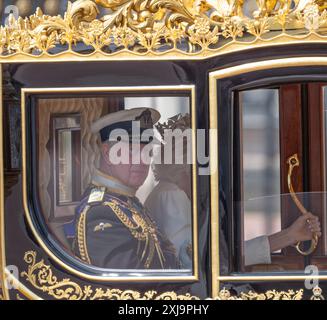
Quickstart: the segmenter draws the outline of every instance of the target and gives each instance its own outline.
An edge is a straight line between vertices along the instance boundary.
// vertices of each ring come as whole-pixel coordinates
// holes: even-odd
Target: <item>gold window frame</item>
[[[218,109],[222,107],[217,102],[218,94],[217,90],[218,86],[217,83],[222,80],[231,77],[252,72],[279,68],[298,67],[327,66],[327,57],[320,57],[314,56],[312,57],[305,57],[287,58],[248,63],[215,71],[209,72],[209,128],[217,130],[218,135],[210,135],[210,164],[215,168],[220,167],[217,165],[218,157],[218,137],[219,133],[218,122]],[[219,178],[218,169],[210,176],[210,186],[211,194],[210,198],[211,214],[211,247],[212,263],[211,267],[212,275],[212,296],[217,296],[219,292],[221,282],[232,282],[271,281],[303,281],[309,279],[327,280],[327,275],[282,275],[263,275],[253,276],[248,274],[231,276],[224,276],[220,275],[219,226]]]
[[[199,280],[198,253],[198,232],[197,221],[198,217],[197,204],[197,190],[196,137],[195,133],[196,125],[196,114],[195,85],[177,85],[175,86],[141,86],[119,87],[79,87],[57,88],[23,88],[21,91],[21,109],[22,115],[21,119],[22,129],[22,174],[23,196],[23,204],[26,217],[30,228],[37,241],[46,254],[67,271],[75,275],[85,279],[106,282],[117,282],[122,283],[140,281],[148,282],[152,281],[161,282],[167,281],[188,282]],[[192,127],[192,176],[193,192],[192,206],[193,212],[192,216],[193,262],[192,276],[141,276],[124,276],[103,276],[91,275],[80,271],[68,265],[56,256],[45,243],[35,227],[31,218],[31,213],[28,207],[27,187],[26,144],[26,96],[30,94],[51,93],[105,93],[135,93],[133,92],[142,93],[160,92],[164,93],[173,91],[189,92],[190,96],[190,107]],[[1,266],[4,271],[1,275],[4,284],[6,274],[8,275],[6,268],[5,249],[4,228],[4,202],[3,173],[3,158],[0,159],[1,197],[1,210],[0,214],[1,232]],[[17,278],[14,282],[21,288],[25,287]],[[0,129],[0,146],[3,142],[2,132]],[[1,107],[0,119],[2,115],[2,109]]]

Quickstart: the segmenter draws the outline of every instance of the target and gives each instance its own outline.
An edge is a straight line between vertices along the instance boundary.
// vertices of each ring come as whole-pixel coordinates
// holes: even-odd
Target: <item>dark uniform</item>
[[[154,222],[148,215],[146,210],[136,197],[132,197],[113,193],[109,193],[105,187],[101,187],[91,186],[77,208],[74,226],[75,230],[75,235],[73,243],[73,250],[78,257],[88,264],[103,268],[114,269],[177,269],[180,267],[176,257],[175,249],[169,240],[159,231]]]

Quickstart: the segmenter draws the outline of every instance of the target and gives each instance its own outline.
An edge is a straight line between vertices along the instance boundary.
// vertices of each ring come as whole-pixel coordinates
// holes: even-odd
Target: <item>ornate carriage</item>
[[[20,16],[18,5],[3,3],[3,25],[0,29],[1,105],[0,112],[3,129],[0,134],[0,206],[1,298],[6,299],[201,299],[210,297],[220,299],[285,299],[322,298],[327,276],[326,159],[327,115],[327,2],[315,0],[278,1],[262,0],[78,0],[68,4],[63,15],[45,14],[39,7],[33,15]],[[98,160],[98,141],[90,130],[92,122],[105,114],[141,106],[156,107],[166,120],[179,113],[189,113],[191,129],[205,132],[204,141],[199,142],[193,134],[193,161],[190,165],[192,191],[190,199],[191,239],[191,267],[178,270],[158,270],[106,269],[90,265],[74,256],[64,235],[64,226],[73,219],[76,205],[91,180],[93,166]],[[263,263],[246,263],[246,243],[256,237],[287,230],[298,217],[311,211],[321,222],[321,236],[297,245],[276,248]],[[209,161],[203,162],[195,156],[203,149]],[[138,194],[141,200],[146,198],[146,189]],[[154,184],[148,181],[148,190]]]

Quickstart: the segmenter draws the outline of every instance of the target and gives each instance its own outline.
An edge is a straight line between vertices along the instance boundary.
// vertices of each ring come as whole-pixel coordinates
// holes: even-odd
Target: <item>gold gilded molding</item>
[[[235,296],[231,295],[230,291],[226,289],[222,289],[219,293],[217,298],[214,299],[217,300],[302,300],[303,298],[303,289],[301,289],[297,291],[291,290],[285,291],[269,290],[264,293],[257,293],[253,291],[250,291],[246,293],[241,292],[239,296]]]
[[[159,294],[155,291],[148,291],[143,294],[133,290],[108,289],[100,288],[93,288],[89,285],[83,287],[67,278],[60,280],[54,275],[50,266],[45,264],[44,260],[36,261],[36,252],[32,251],[25,252],[24,260],[28,265],[28,270],[21,273],[21,276],[25,278],[34,288],[50,296],[55,299],[62,300],[197,300],[200,299],[188,293],[184,294],[178,294],[174,292],[167,292]]]
[[[318,286],[317,286],[313,288],[313,294],[310,299],[311,300],[325,300],[324,296],[322,294],[322,289]]]
[[[51,297],[58,300],[200,300],[200,298],[189,293],[179,294],[173,291],[161,293],[153,290],[148,291],[143,294],[137,291],[129,290],[94,288],[90,285],[83,287],[67,278],[61,280],[53,274],[51,266],[45,264],[43,259],[38,262],[36,258],[37,255],[35,251],[29,251],[25,253],[24,260],[28,265],[27,271],[22,272],[21,276],[25,278],[35,289],[47,294]],[[294,290],[282,291],[270,290],[265,293],[258,293],[251,291],[247,293],[242,293],[238,296],[232,295],[229,290],[223,288],[213,300],[301,300],[303,297],[303,290],[295,291]],[[320,296],[322,292],[319,287],[320,291],[316,289]]]
[[[256,1],[257,7],[250,15],[246,15],[245,0],[85,0],[78,0],[73,3],[69,2],[64,17],[45,15],[39,7],[34,14],[26,18],[9,16],[8,25],[0,27],[0,60],[6,61],[61,60],[68,60],[73,57],[92,59],[111,57],[128,59],[134,57],[145,58],[204,58],[224,52],[247,49],[253,46],[283,44],[287,42],[302,43],[303,41],[320,42],[326,41],[327,11],[323,1],[315,0],[296,0],[295,6],[291,6],[292,1]],[[100,17],[99,7],[107,8],[110,13]]]

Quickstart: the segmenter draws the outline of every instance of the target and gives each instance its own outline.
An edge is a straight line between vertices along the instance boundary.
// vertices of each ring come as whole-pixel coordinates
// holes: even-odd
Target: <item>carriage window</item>
[[[234,241],[241,241],[240,250],[241,261],[236,265],[241,272],[303,271],[306,265],[312,263],[325,270],[327,265],[326,246],[326,195],[325,145],[326,137],[326,104],[325,85],[320,83],[295,83],[279,85],[272,88],[254,89],[238,92],[235,106],[238,114],[239,135],[235,134],[235,156],[239,164],[234,192],[236,222],[242,236]],[[309,223],[313,229],[313,233],[309,228]]]
[[[243,175],[244,219],[244,240],[246,241],[265,234],[270,234],[280,230],[281,225],[280,216],[280,182],[279,123],[279,94],[277,89],[261,89],[241,92],[240,97],[242,109],[242,122],[243,128],[242,132],[243,142]]]
[[[36,207],[41,210],[28,214],[36,214],[54,240],[60,243],[64,251],[95,270],[117,270],[127,275],[134,269],[149,273],[154,270],[160,275],[168,274],[195,277],[195,258],[197,251],[197,243],[193,236],[193,222],[196,217],[196,198],[192,197],[195,184],[192,145],[192,118],[194,107],[193,91],[184,89],[167,92],[149,91],[124,94],[120,92],[104,92],[100,94],[73,94],[68,97],[49,92],[52,97],[31,94],[26,113],[29,118],[35,115],[37,129],[33,131],[35,136],[29,143],[35,143],[38,157],[36,162],[37,180],[27,182],[36,186],[38,197],[33,200],[38,202]],[[172,158],[166,158],[166,151],[169,147]],[[181,136],[179,141],[176,135],[175,128]],[[27,152],[34,149],[28,147]]]

